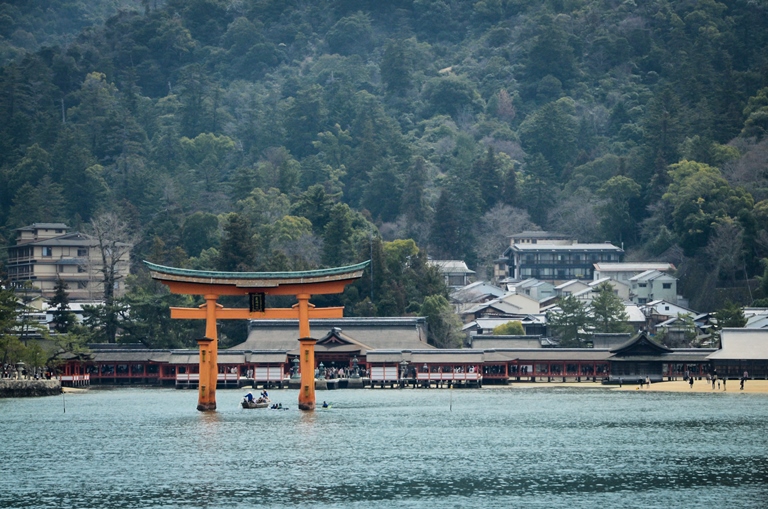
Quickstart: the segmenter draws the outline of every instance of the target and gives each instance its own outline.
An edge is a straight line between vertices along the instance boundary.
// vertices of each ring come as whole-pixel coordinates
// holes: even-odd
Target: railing
[[[398,371],[398,367],[394,366],[386,367],[388,366],[372,366],[370,369],[370,378],[371,382],[378,382],[395,381],[399,380]]]
[[[59,377],[62,385],[73,386],[71,387],[79,386],[90,385],[90,374],[85,374],[83,375],[62,375]]]
[[[472,373],[466,372],[459,373],[449,372],[439,372],[433,373],[417,373],[417,381],[478,381],[482,379],[482,375],[476,372]]]
[[[254,376],[253,380],[257,382],[261,382],[282,381],[283,377],[283,371],[282,367],[274,366],[276,367],[256,367],[254,370]]]

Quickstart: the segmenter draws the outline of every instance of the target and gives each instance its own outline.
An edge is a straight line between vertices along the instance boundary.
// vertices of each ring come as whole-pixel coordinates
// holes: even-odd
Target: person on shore
[[[622,386],[623,380],[620,376],[619,381],[619,385],[620,389]]]
[[[690,376],[688,381],[689,383],[690,388],[692,389],[694,384],[694,380],[693,376]]]
[[[724,391],[728,390],[726,388],[727,377],[723,377],[722,380],[723,385],[723,389]]]
[[[717,382],[717,376],[716,372],[715,372],[712,377],[712,390],[714,390]]]
[[[742,376],[740,379],[740,390],[742,390],[744,389],[745,377]]]
[[[651,382],[649,377],[647,374],[645,381],[647,388],[650,388]]]

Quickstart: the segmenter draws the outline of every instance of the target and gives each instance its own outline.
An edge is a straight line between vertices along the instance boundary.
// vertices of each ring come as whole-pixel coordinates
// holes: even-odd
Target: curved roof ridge
[[[283,272],[238,272],[216,271],[204,271],[163,266],[144,260],[143,263],[151,270],[157,272],[171,275],[182,276],[206,278],[227,279],[289,279],[307,277],[317,277],[343,274],[356,271],[363,270],[370,264],[370,260],[353,265],[331,268],[291,272],[287,271]]]

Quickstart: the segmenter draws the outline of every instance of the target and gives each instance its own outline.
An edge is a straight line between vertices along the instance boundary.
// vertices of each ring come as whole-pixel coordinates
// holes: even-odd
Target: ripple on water
[[[0,476],[0,507],[154,508],[215,507],[367,507],[377,502],[400,507],[477,507],[521,505],[540,508],[566,504],[574,507],[615,506],[670,507],[675,499],[686,505],[719,505],[726,499],[732,507],[760,507],[768,497],[768,399],[761,396],[733,398],[706,395],[534,389],[330,391],[318,394],[334,407],[309,414],[296,411],[240,410],[241,391],[218,391],[219,412],[204,415],[195,410],[197,395],[194,391],[122,389],[93,391],[65,397],[0,401],[0,453],[13,466]],[[272,391],[273,400],[295,407],[296,391]]]

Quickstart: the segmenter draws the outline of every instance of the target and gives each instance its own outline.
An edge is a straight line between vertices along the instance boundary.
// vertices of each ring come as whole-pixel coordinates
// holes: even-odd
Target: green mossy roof
[[[249,279],[259,280],[272,279],[288,279],[309,278],[338,275],[363,270],[370,264],[370,260],[358,264],[347,266],[306,271],[284,272],[236,272],[214,271],[203,271],[163,266],[146,261],[143,262],[150,270],[170,275],[205,278],[222,279],[236,279],[240,280]]]

